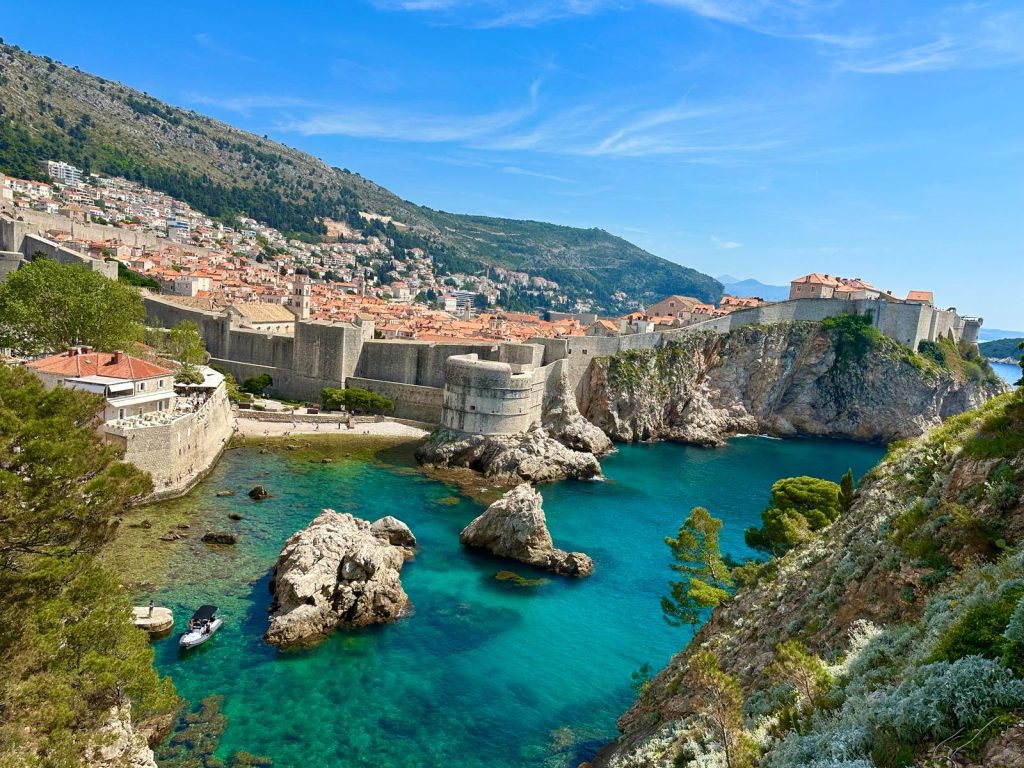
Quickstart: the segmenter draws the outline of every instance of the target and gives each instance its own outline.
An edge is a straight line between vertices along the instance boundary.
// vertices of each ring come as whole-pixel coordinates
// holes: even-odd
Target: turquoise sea
[[[156,643],[158,668],[172,676],[180,694],[194,703],[211,694],[222,695],[227,724],[216,755],[225,760],[239,749],[272,757],[276,766],[342,768],[575,766],[615,734],[615,720],[631,702],[630,675],[646,662],[656,671],[688,641],[689,631],[667,627],[658,604],[671,574],[664,535],[673,534],[691,507],[702,504],[724,520],[723,550],[740,560],[752,556],[743,543],[743,529],[758,522],[773,481],[785,475],[809,474],[837,480],[849,466],[859,476],[880,458],[883,448],[833,441],[746,438],[713,450],[669,444],[626,446],[604,460],[606,482],[566,482],[541,487],[550,529],[557,547],[588,552],[596,561],[596,573],[585,581],[553,578],[541,586],[521,587],[494,580],[496,571],[508,569],[533,578],[546,576],[517,564],[462,550],[457,534],[483,508],[450,485],[429,479],[400,460],[314,463],[298,454],[229,450],[211,478],[188,496],[193,529],[233,529],[241,536],[236,548],[208,549],[198,543],[183,548],[173,564],[174,586],[154,596],[175,611],[178,632],[199,603],[215,602],[228,621],[207,645],[188,653],[178,652],[176,635]],[[260,640],[267,623],[267,575],[283,542],[326,506],[372,520],[390,513],[409,523],[420,542],[419,552],[402,574],[416,611],[400,623],[364,631],[338,632],[313,649],[281,653]],[[275,496],[260,503],[244,495],[256,483],[265,484]],[[217,498],[216,490],[234,489],[235,497]],[[242,522],[227,520],[229,511],[244,514]]]
[[[1005,363],[998,363],[992,362],[990,365],[999,377],[1003,379],[1007,384],[1014,385],[1021,377],[1021,367]]]

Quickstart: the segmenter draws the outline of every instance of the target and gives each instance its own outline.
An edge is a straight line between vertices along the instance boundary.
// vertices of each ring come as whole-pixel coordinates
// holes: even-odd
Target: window
[[[147,382],[143,381],[139,383],[139,390],[140,392],[145,391],[146,387],[146,383]]]
[[[476,406],[474,405],[470,405],[469,407],[470,411],[474,411],[476,410]]]
[[[161,389],[164,387],[164,379],[159,379],[158,382],[158,388]]]
[[[121,407],[118,411],[118,418],[123,420],[125,417],[125,409]]]

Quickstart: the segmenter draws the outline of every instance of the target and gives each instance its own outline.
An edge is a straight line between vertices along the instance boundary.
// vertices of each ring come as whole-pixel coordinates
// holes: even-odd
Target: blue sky
[[[708,272],[781,283],[810,270],[864,277],[884,290],[933,289],[938,303],[985,316],[987,326],[1024,329],[1024,4],[1016,1],[970,2],[875,0],[341,0],[330,2],[107,3],[101,8],[78,3],[0,1],[5,40],[302,149],[371,178],[413,201],[441,209],[603,227],[660,255]]]

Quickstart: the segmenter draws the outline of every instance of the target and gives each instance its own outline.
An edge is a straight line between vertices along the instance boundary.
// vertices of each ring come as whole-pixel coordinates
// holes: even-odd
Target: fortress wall
[[[513,434],[526,431],[541,419],[548,369],[538,368],[515,374],[511,365],[501,362],[482,360],[475,354],[449,357],[446,368],[443,395],[442,423],[450,429],[473,434]]]
[[[150,500],[181,495],[194,485],[212,469],[234,431],[234,420],[226,393],[226,388],[222,385],[213,394],[210,399],[197,413],[182,417],[170,424],[132,429],[107,428],[105,439],[121,446],[125,451],[125,460],[151,474],[155,490]]]
[[[247,329],[231,329],[229,333],[230,358],[242,362],[263,366],[288,369],[297,374],[304,374],[303,370],[295,370],[293,366],[293,352],[295,340],[288,336]]]
[[[442,417],[443,389],[355,377],[350,377],[347,381],[348,386],[366,389],[386,397],[395,403],[395,416],[401,418],[434,424],[441,423]]]
[[[44,253],[48,258],[63,264],[81,264],[113,280],[117,280],[117,262],[109,262],[76,252],[35,234],[24,234],[21,250],[27,258],[38,252]]]
[[[227,358],[229,346],[229,321],[219,313],[197,309],[166,301],[153,294],[143,293],[148,325],[166,328],[172,328],[185,321],[196,323],[206,346],[213,358]]]

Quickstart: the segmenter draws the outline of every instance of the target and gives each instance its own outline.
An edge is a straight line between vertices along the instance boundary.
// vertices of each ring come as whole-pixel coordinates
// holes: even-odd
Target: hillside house
[[[26,363],[27,367],[38,376],[46,388],[67,387],[102,395],[106,400],[102,417],[105,422],[173,410],[176,396],[174,388],[174,371],[164,367],[119,351],[108,353],[94,351],[87,347],[73,347],[62,353]]]

